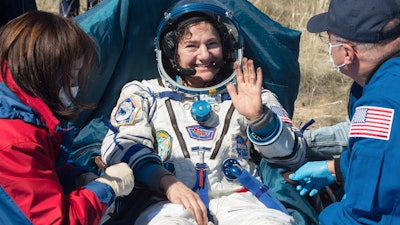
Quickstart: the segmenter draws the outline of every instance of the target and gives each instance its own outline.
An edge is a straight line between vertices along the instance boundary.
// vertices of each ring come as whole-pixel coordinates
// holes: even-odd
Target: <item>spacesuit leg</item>
[[[263,225],[267,224],[272,225],[290,225],[295,224],[293,217],[286,214],[278,210],[268,208],[258,200],[252,193],[248,192],[242,193],[235,193],[228,196],[224,196],[220,198],[210,200],[210,209],[219,225]]]
[[[185,209],[182,205],[178,204],[174,204],[167,201],[163,201],[158,203],[151,206],[141,213],[137,220],[135,221],[135,225],[179,225],[197,225],[192,213],[188,210]]]

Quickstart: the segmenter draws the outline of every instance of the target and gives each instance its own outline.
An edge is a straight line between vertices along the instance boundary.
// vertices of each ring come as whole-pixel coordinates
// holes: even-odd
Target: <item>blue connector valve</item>
[[[224,161],[222,166],[222,170],[225,176],[228,180],[234,180],[238,178],[241,175],[242,171],[241,167],[239,163],[236,159],[230,158],[229,158]]]
[[[192,116],[195,120],[199,122],[203,122],[209,119],[211,114],[211,106],[207,101],[201,100],[197,100],[199,101],[194,102],[192,106],[191,112]]]

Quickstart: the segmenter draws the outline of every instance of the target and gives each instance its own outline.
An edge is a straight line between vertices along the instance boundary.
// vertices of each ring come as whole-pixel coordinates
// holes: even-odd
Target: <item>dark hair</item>
[[[23,91],[32,96],[35,96],[43,100],[53,112],[57,118],[68,120],[72,119],[82,110],[93,106],[79,102],[73,98],[70,90],[71,82],[74,78],[71,72],[74,63],[83,57],[84,63],[79,75],[79,87],[85,87],[87,77],[93,65],[97,65],[98,60],[96,52],[96,46],[94,40],[80,28],[78,24],[71,19],[47,12],[39,11],[32,11],[24,14],[11,21],[1,28],[0,33],[0,61],[2,78],[7,86],[6,74],[4,64],[7,61],[13,78],[16,83]],[[64,106],[59,97],[59,92],[62,87],[65,90],[67,95],[75,106],[74,108]]]

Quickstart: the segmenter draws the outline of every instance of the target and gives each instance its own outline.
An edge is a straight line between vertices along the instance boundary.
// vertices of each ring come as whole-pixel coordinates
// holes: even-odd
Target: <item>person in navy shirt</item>
[[[400,207],[399,203],[400,181],[397,177],[399,169],[400,151],[398,151],[400,130],[395,124],[400,123],[400,93],[397,88],[400,81],[400,60],[399,56],[400,46],[400,2],[393,0],[366,0],[362,1],[350,0],[331,0],[328,12],[317,15],[311,18],[307,25],[307,30],[313,33],[327,32],[329,36],[329,53],[335,69],[348,76],[354,80],[350,94],[349,111],[350,124],[348,148],[337,158],[333,160],[309,162],[298,169],[290,178],[299,182],[298,189],[301,195],[309,193],[312,197],[322,188],[335,182],[343,184],[345,193],[341,201],[330,205],[323,210],[319,217],[321,224],[400,224]]]

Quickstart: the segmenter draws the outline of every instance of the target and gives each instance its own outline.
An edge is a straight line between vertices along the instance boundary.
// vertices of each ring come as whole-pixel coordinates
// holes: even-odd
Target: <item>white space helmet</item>
[[[233,62],[239,60],[240,63],[243,56],[243,42],[239,25],[234,17],[232,12],[227,9],[223,4],[216,0],[181,0],[166,12],[159,25],[157,31],[157,35],[155,39],[155,47],[157,62],[157,66],[160,74],[163,79],[176,90],[194,94],[215,94],[225,89],[226,84],[235,80],[235,75],[233,67]],[[177,76],[189,76],[195,73],[195,69],[184,69],[177,65],[177,31],[181,27],[205,19],[210,21],[219,31],[223,47],[223,62],[217,62],[216,66],[222,67],[217,75],[220,80],[214,85],[209,87],[199,88],[187,87],[177,82]]]

